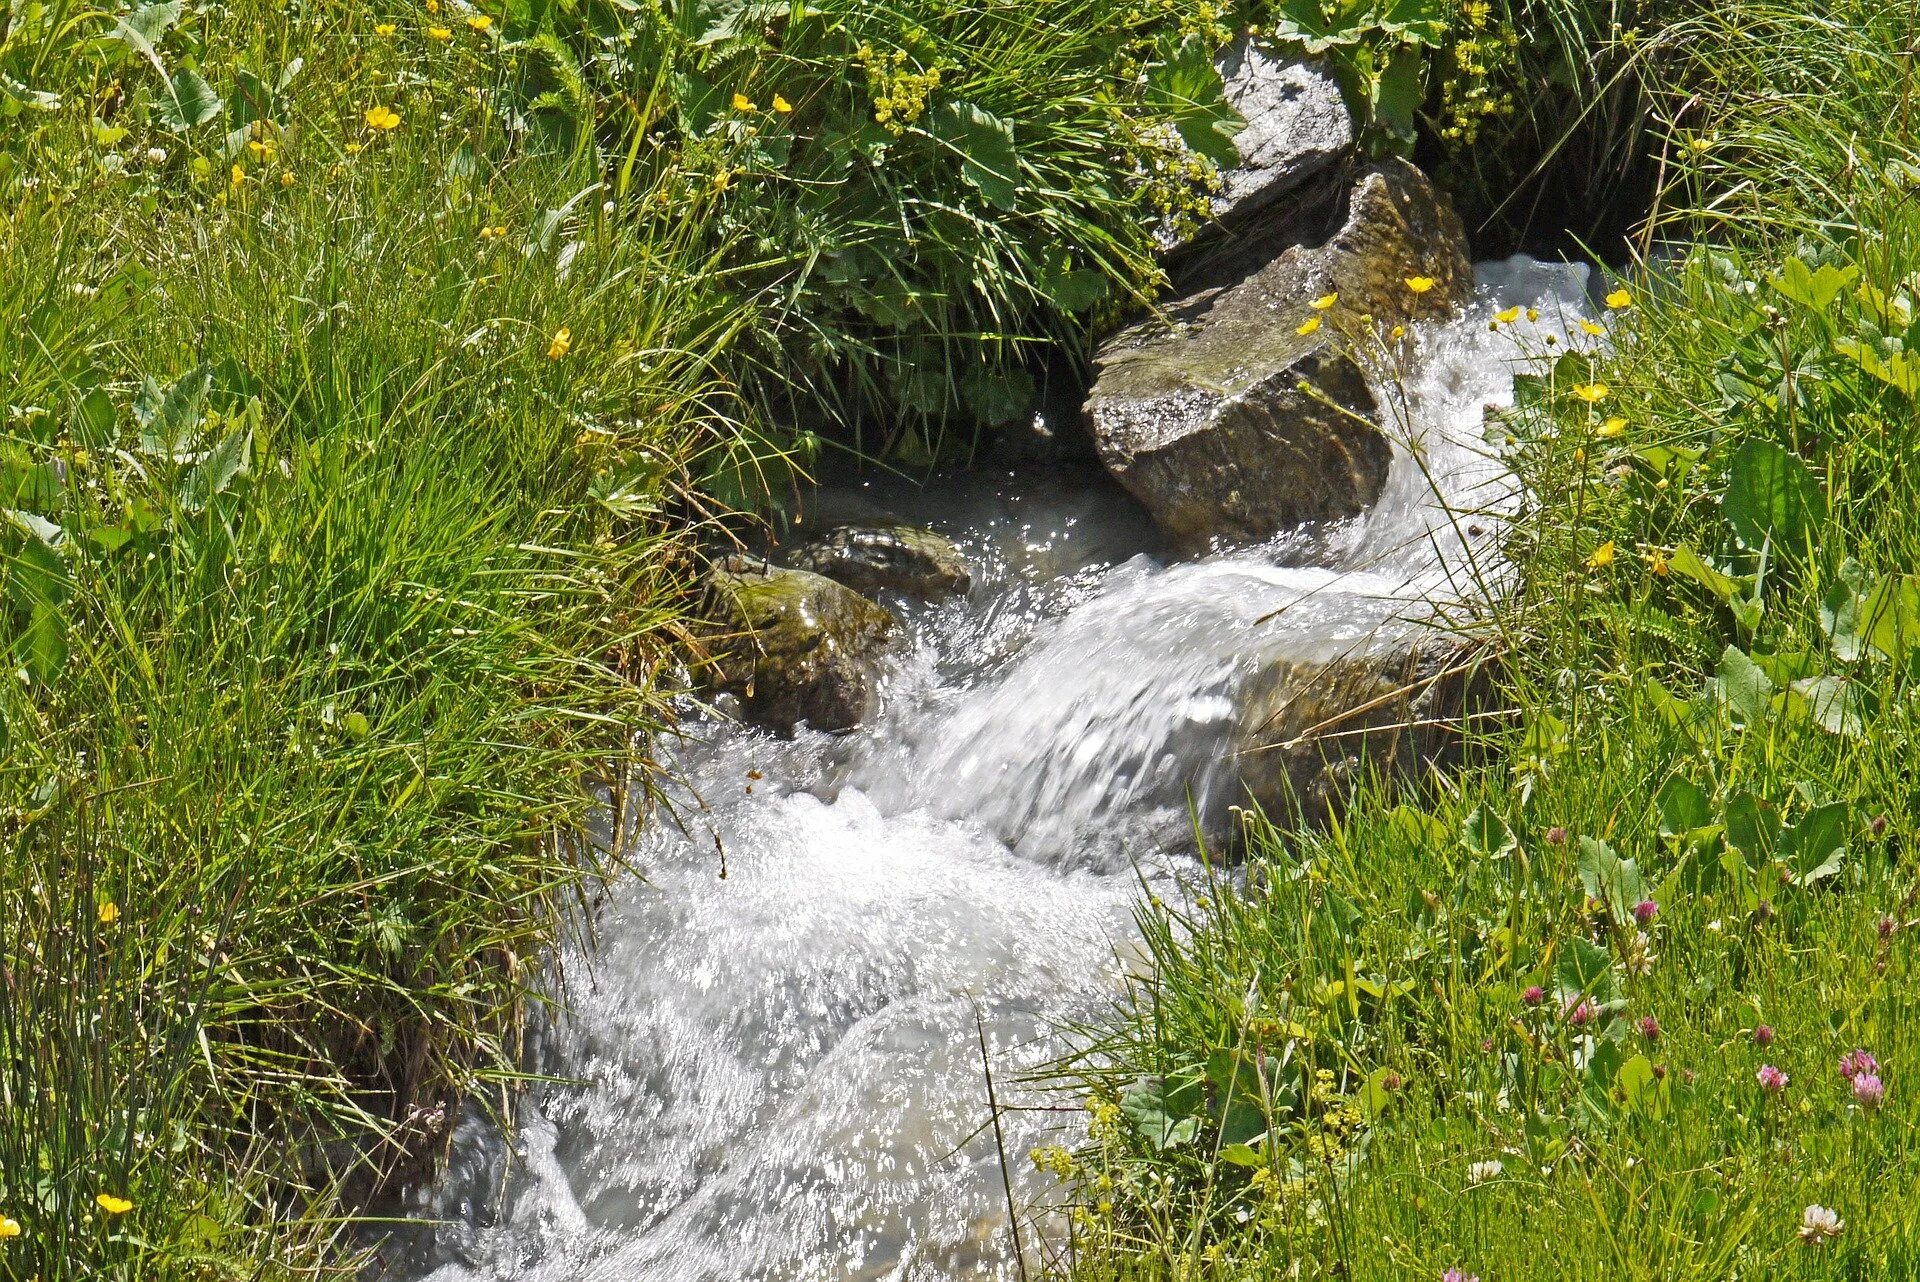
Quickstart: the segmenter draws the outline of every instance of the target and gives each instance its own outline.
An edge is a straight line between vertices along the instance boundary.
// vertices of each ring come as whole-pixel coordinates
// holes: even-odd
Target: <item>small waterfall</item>
[[[997,1149],[987,1121],[980,1043],[984,1038],[1003,1105],[1010,1174],[1025,1215],[1059,1196],[1024,1157],[1033,1144],[1078,1137],[1078,1113],[1021,1085],[1020,1073],[1060,1053],[1059,1026],[1106,1010],[1134,956],[1130,910],[1142,886],[1175,895],[1193,832],[1235,799],[1225,750],[1238,688],[1269,656],[1320,657],[1383,641],[1441,609],[1469,608],[1501,583],[1500,526],[1519,498],[1481,428],[1482,406],[1508,402],[1517,365],[1588,313],[1585,269],[1514,260],[1481,268],[1479,300],[1462,318],[1417,334],[1406,367],[1380,381],[1399,444],[1385,495],[1373,512],[1351,523],[1197,561],[1168,562],[1137,512],[1093,480],[981,478],[928,497],[914,514],[957,538],[978,571],[970,597],[909,614],[914,641],[879,720],[848,737],[781,741],[738,727],[713,725],[686,746],[683,829],[659,822],[645,833],[637,859],[645,878],[620,886],[599,922],[599,949],[567,960],[568,986],[534,1068],[556,1080],[525,1092],[511,1145],[477,1115],[463,1119],[450,1168],[417,1209],[438,1222],[396,1272],[439,1279],[620,1279],[638,1282],[924,1282],[1015,1277]],[[1490,331],[1492,314],[1514,304],[1538,306],[1541,318]]]

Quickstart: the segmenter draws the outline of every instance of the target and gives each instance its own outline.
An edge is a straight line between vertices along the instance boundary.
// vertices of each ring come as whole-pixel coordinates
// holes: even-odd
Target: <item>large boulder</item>
[[[1354,143],[1355,125],[1336,78],[1322,61],[1285,57],[1244,35],[1223,48],[1214,61],[1223,81],[1226,100],[1246,122],[1234,139],[1241,164],[1221,173],[1221,185],[1212,198],[1212,212],[1217,222],[1230,225],[1244,221],[1348,155]]]
[[[1117,334],[1099,349],[1085,414],[1101,460],[1177,545],[1196,550],[1215,540],[1256,541],[1301,524],[1355,517],[1377,500],[1392,458],[1372,393],[1350,351],[1367,330],[1444,315],[1471,292],[1471,267],[1458,214],[1418,169],[1401,161],[1362,165],[1302,199],[1289,202],[1182,271],[1175,284],[1184,294],[1150,319]],[[1338,298],[1331,311],[1315,311],[1312,302],[1329,294]],[[1432,285],[1418,292],[1407,281],[1422,278]]]
[[[930,601],[968,591],[972,574],[952,541],[930,531],[906,524],[885,523],[865,525],[843,525],[827,531],[792,550],[785,558],[790,566],[824,576],[866,596],[887,590]]]
[[[725,634],[716,654],[716,685],[741,698],[747,720],[787,734],[803,723],[820,731],[850,730],[877,710],[886,657],[900,633],[897,619],[884,608],[829,578],[803,570],[780,568],[752,558],[734,555],[717,563],[708,576],[715,616]]]
[[[1245,794],[1277,821],[1318,824],[1335,814],[1363,770],[1412,783],[1460,761],[1467,719],[1492,706],[1492,662],[1481,643],[1435,633],[1329,657],[1271,660],[1242,691],[1232,750]]]

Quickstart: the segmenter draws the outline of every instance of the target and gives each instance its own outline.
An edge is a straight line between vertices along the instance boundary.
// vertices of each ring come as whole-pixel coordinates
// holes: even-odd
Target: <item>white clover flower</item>
[[[1844,1222],[1834,1210],[1817,1204],[1811,1204],[1805,1208],[1798,1233],[1799,1238],[1805,1243],[1817,1245],[1839,1236],[1845,1228]]]
[[[1475,1185],[1487,1182],[1501,1175],[1504,1169],[1503,1163],[1498,1158],[1473,1162],[1467,1171],[1469,1184]]]

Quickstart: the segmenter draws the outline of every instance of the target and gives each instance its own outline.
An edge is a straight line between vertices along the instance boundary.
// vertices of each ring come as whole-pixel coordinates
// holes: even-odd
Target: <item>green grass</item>
[[[1487,762],[1421,798],[1370,787],[1330,832],[1292,837],[1256,822],[1243,879],[1221,877],[1189,918],[1153,905],[1143,913],[1155,966],[1082,1074],[1097,1100],[1094,1135],[1076,1161],[1085,1182],[1075,1278],[1428,1277],[1456,1268],[1481,1278],[1903,1277],[1920,1257],[1911,1157],[1920,1051],[1909,992],[1920,886],[1912,867],[1914,699],[1920,596],[1906,575],[1920,556],[1914,464],[1920,383],[1904,372],[1920,221],[1910,202],[1916,131],[1910,5],[1746,3],[1666,32],[1689,89],[1668,102],[1669,187],[1660,234],[1700,242],[1682,265],[1650,275],[1605,361],[1566,358],[1510,429],[1533,504],[1513,536],[1528,582],[1496,620],[1513,714]],[[1877,1111],[1857,1103],[1837,1065],[1855,1047],[1877,1055],[1888,1096]],[[1845,1220],[1838,1238],[1810,1246],[1797,1233],[1814,1203]],[[1774,1096],[1756,1078],[1769,1063],[1790,1079]],[[1658,907],[1644,927],[1632,910],[1643,897]],[[1568,393],[1606,385],[1598,404]],[[1585,995],[1593,1021],[1569,1018]]]

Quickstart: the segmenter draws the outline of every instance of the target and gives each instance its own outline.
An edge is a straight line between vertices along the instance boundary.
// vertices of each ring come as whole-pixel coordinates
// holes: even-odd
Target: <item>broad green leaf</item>
[[[182,133],[213,118],[224,108],[224,102],[197,70],[183,68],[175,73],[169,82],[167,95],[163,96],[158,105],[159,118],[164,126],[175,133]]]
[[[1463,820],[1462,841],[1468,850],[1484,858],[1499,859],[1509,856],[1518,846],[1518,841],[1504,820],[1495,812],[1483,806],[1478,806]]]
[[[1635,861],[1621,859],[1607,842],[1583,836],[1579,842],[1577,867],[1582,886],[1588,896],[1602,904],[1615,922],[1624,924],[1632,920],[1634,907],[1646,897],[1644,881]]]
[[[1394,844],[1409,853],[1439,850],[1450,841],[1447,826],[1434,816],[1413,806],[1403,803],[1394,807],[1386,816],[1386,826]]]
[[[1851,356],[1867,374],[1913,398],[1920,395],[1920,364],[1916,364],[1905,349],[1884,356],[1869,343],[1855,340],[1835,340],[1833,348],[1844,355]]]
[[[1811,531],[1826,518],[1826,500],[1810,470],[1796,455],[1771,442],[1751,438],[1737,450],[1729,470],[1727,491],[1723,499],[1723,511],[1738,538],[1753,550],[1770,541],[1773,547],[1799,555],[1805,553]]]
[[[1741,791],[1728,798],[1724,812],[1726,835],[1729,845],[1752,859],[1763,862],[1771,859],[1779,842],[1781,827],[1778,811],[1749,792]]]
[[[1713,568],[1688,546],[1680,544],[1669,557],[1669,569],[1706,587],[1722,604],[1729,604],[1739,595],[1741,584],[1738,579]]]
[[[1206,42],[1192,36],[1170,57],[1147,68],[1148,101],[1169,115],[1184,145],[1223,169],[1237,166],[1241,159],[1233,137],[1246,123],[1226,102],[1223,83]]]
[[[1738,715],[1743,725],[1750,727],[1760,724],[1766,720],[1774,690],[1771,681],[1752,659],[1736,647],[1730,645],[1723,651],[1713,686],[1720,701]]]
[[[240,428],[228,433],[205,457],[189,471],[182,485],[180,497],[183,508],[192,512],[200,511],[216,496],[226,491],[235,479],[249,471],[253,434],[251,428]]]
[[[1613,972],[1611,955],[1608,950],[1582,937],[1575,936],[1561,949],[1555,961],[1555,981],[1562,1000],[1584,996],[1600,1003],[1611,1001],[1616,994],[1616,980]]]
[[[1846,803],[1838,801],[1815,807],[1781,833],[1780,854],[1792,870],[1795,883],[1802,886],[1811,885],[1834,875],[1839,871],[1846,854],[1846,843],[1851,824],[1850,809]]]
[[[1093,269],[1080,269],[1042,276],[1040,283],[1041,292],[1061,311],[1071,313],[1083,311],[1105,298],[1109,290],[1109,281],[1104,273]]]
[[[1705,789],[1677,772],[1665,781],[1655,799],[1660,817],[1659,833],[1664,836],[1681,836],[1707,826],[1713,822],[1710,799]]]
[[[1787,259],[1780,274],[1769,279],[1776,291],[1792,301],[1821,311],[1828,309],[1843,290],[1859,276],[1859,268],[1851,264],[1839,269],[1828,263],[1823,263],[1816,269],[1810,268],[1804,259],[1796,256]]]
[[[947,101],[934,108],[929,121],[933,135],[956,152],[960,158],[963,178],[996,207],[1008,211],[1016,206],[1020,176],[1019,159],[1010,125],[971,103]]]
[[[1792,681],[1786,693],[1812,722],[1828,733],[1856,739],[1863,733],[1864,719],[1859,688],[1854,683],[1833,675],[1820,675]]]

